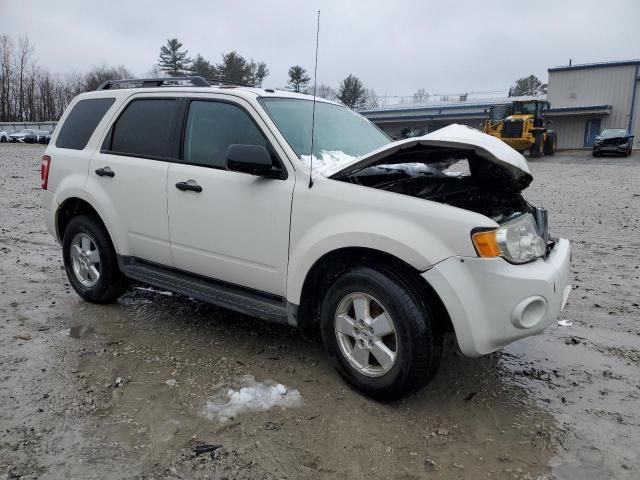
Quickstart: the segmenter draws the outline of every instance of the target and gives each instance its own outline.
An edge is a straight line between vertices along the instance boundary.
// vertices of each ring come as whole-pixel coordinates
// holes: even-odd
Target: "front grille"
[[[523,120],[515,120],[513,121],[505,121],[503,125],[502,133],[502,137],[509,138],[518,138],[522,136],[523,126]]]

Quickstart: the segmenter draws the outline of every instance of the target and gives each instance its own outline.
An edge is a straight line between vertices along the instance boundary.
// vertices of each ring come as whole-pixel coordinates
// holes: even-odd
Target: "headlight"
[[[530,214],[526,214],[501,225],[499,229],[473,233],[472,240],[480,257],[496,257],[501,256],[510,262],[520,264],[529,262],[544,255],[546,248],[545,240],[538,235],[534,217]]]

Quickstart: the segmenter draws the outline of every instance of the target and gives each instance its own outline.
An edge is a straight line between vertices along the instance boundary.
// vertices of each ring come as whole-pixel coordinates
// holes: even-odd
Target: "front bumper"
[[[627,152],[629,148],[629,143],[619,145],[605,144],[594,144],[593,150],[597,152],[610,152],[623,153]]]
[[[476,356],[490,353],[501,348],[514,341],[540,332],[556,319],[564,307],[571,289],[568,283],[571,252],[569,240],[560,239],[546,258],[525,265],[513,265],[500,258],[451,257],[437,264],[422,274],[442,300],[451,318],[460,348],[465,355]]]

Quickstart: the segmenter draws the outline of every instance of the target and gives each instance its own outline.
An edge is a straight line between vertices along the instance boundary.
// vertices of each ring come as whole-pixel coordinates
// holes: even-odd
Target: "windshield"
[[[337,165],[344,164],[391,142],[390,138],[362,116],[342,106],[316,101],[313,156],[314,160],[313,170],[322,174],[333,170]],[[262,98],[261,102],[286,140],[299,157],[308,164],[310,160],[311,134],[313,104],[312,100],[279,98]]]
[[[514,113],[519,114],[527,114],[536,115],[536,102],[515,102],[513,107]]]
[[[606,129],[599,135],[603,138],[609,138],[621,136],[625,136],[626,134],[626,130],[624,129]]]

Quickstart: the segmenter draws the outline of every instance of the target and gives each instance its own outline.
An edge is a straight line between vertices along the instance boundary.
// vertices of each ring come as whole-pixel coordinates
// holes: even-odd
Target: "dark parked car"
[[[39,141],[40,144],[49,144],[51,139],[52,133],[53,132],[50,132],[45,135],[40,136]]]
[[[599,156],[604,153],[615,153],[627,156],[631,155],[634,136],[630,134],[625,128],[614,128],[612,129],[604,129],[595,139],[592,152],[594,157]]]
[[[24,136],[24,142],[27,143],[40,143],[41,138],[46,137],[44,136],[50,135],[50,132],[46,130],[33,130],[32,133],[28,134]]]

